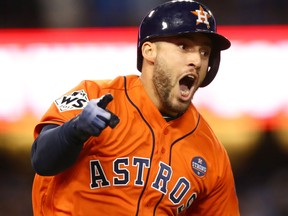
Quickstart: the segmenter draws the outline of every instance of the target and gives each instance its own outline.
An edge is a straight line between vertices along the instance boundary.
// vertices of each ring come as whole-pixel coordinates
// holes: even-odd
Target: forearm
[[[75,128],[73,124],[73,120],[67,122],[60,126],[54,125],[48,125],[44,127],[42,131],[34,142],[32,146],[31,159],[34,170],[40,175],[55,175],[66,169],[72,165],[77,159],[82,149],[84,143],[89,137],[88,135],[84,135]]]

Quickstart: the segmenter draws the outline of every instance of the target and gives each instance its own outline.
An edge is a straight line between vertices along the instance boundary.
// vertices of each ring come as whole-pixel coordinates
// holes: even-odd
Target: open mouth
[[[181,96],[185,98],[190,96],[190,91],[194,83],[195,79],[196,78],[192,75],[188,75],[184,77],[179,81],[180,88],[180,92]]]

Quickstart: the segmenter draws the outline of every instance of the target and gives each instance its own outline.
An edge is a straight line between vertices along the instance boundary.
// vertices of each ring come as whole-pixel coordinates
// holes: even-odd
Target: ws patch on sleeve
[[[73,110],[82,109],[86,106],[89,101],[87,94],[84,90],[77,90],[79,91],[75,91],[70,94],[65,95],[55,100],[54,102],[60,112],[69,111]]]

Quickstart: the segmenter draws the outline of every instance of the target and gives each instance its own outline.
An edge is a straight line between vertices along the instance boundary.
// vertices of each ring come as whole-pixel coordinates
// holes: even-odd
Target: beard
[[[152,79],[154,85],[154,89],[156,93],[156,95],[158,95],[160,106],[160,112],[167,114],[171,114],[172,113],[177,115],[181,114],[187,110],[189,105],[190,104],[184,103],[178,99],[177,99],[175,94],[173,94],[173,89],[177,88],[178,82],[177,80],[173,80],[173,77],[175,77],[174,73],[165,66],[168,65],[159,59],[156,60],[154,64],[154,69]]]

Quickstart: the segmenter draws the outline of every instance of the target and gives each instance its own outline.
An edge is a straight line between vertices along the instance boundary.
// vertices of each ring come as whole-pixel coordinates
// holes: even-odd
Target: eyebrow
[[[201,44],[201,46],[206,46],[211,48],[212,50],[213,45],[212,41],[209,37],[205,36],[201,36],[189,35],[179,35],[177,36],[171,36],[156,38],[151,39],[150,41],[153,42],[163,41],[175,43],[180,40],[185,40],[190,41],[192,42]]]
[[[210,38],[206,36],[202,37],[198,37],[185,35],[180,35],[182,36],[171,37],[171,39],[176,41],[179,40],[183,39],[189,41],[193,42],[194,43],[201,44],[201,46],[207,46],[212,48],[213,46],[213,44]]]
[[[183,38],[196,43],[199,43],[205,46],[212,47],[213,45],[213,44],[210,38],[206,36],[201,37],[189,36],[188,35],[186,36],[181,37]],[[179,38],[181,38],[180,36]]]

